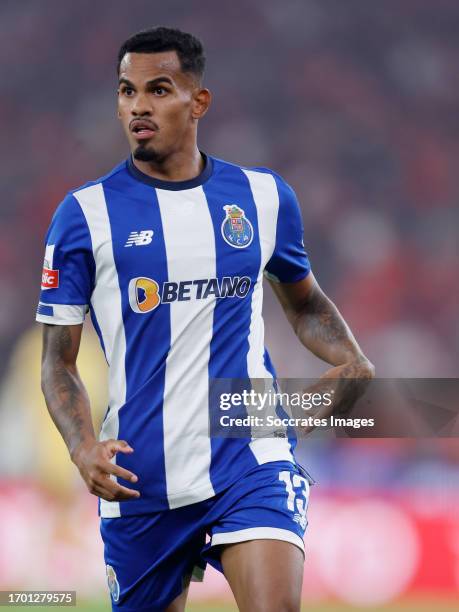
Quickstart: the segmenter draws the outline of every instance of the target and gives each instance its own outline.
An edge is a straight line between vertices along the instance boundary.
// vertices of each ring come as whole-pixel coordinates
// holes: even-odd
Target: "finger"
[[[118,452],[127,453],[131,453],[135,451],[126,441],[122,440],[117,440],[111,439],[106,442],[106,446],[109,451],[114,455]]]
[[[120,445],[119,451],[121,452],[128,453],[132,452],[135,450],[124,440],[118,440],[118,441]]]
[[[140,493],[137,491],[135,491],[114,483],[115,486],[113,487],[109,485],[105,486],[99,485],[93,485],[92,493],[108,501],[126,501],[140,497]]]
[[[102,488],[98,488],[94,490],[94,494],[98,497],[105,500],[109,502],[128,501],[132,500],[133,498],[132,496],[128,496],[123,493],[112,493],[112,492]]]
[[[100,485],[113,495],[116,501],[131,499],[135,499],[140,497],[140,491],[126,487],[118,483],[107,476],[104,480],[104,482]]]
[[[127,481],[133,482],[134,483],[138,481],[138,477],[135,474],[128,470],[123,468],[118,465],[107,462],[106,465],[101,466],[101,470],[109,474],[112,474]]]
[[[107,501],[114,501],[114,495],[110,492],[105,489],[105,488],[97,486],[94,486],[91,492],[98,497]]]

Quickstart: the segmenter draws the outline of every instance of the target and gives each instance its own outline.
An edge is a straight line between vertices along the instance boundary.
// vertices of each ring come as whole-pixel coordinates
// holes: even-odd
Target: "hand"
[[[89,492],[107,501],[123,501],[140,498],[140,492],[121,485],[109,477],[113,475],[133,483],[138,482],[138,477],[131,472],[115,464],[111,463],[111,459],[119,452],[128,453],[134,452],[126,441],[110,439],[100,442],[94,440],[80,445],[71,456],[88,488]]]
[[[314,383],[303,390],[304,395],[320,394],[322,397],[328,393],[333,399],[331,403],[323,404],[308,410],[308,415],[318,419],[327,419],[332,415],[348,415],[356,403],[364,394],[375,375],[375,367],[365,358],[359,359],[331,368]],[[316,427],[310,425],[300,428],[302,436],[308,435]],[[302,412],[297,407],[297,413]]]

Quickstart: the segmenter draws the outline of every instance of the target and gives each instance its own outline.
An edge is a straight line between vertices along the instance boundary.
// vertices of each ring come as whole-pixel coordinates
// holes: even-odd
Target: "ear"
[[[198,89],[193,93],[193,97],[191,113],[192,118],[197,120],[203,117],[207,111],[211,103],[211,95],[210,91],[206,88],[201,88],[203,89]]]

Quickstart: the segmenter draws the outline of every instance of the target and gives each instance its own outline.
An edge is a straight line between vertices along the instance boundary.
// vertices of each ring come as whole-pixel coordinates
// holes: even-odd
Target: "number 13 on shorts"
[[[299,524],[304,529],[306,528],[307,522],[306,516],[309,498],[309,491],[310,485],[306,478],[299,475],[288,470],[279,471],[279,480],[285,483],[287,495],[287,509],[293,513],[293,520]]]

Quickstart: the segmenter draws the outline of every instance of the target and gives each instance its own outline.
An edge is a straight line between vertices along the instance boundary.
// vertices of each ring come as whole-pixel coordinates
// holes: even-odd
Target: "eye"
[[[161,96],[168,92],[167,91],[164,87],[160,86],[156,86],[153,90],[153,93],[160,96]]]
[[[119,92],[122,96],[123,95],[130,97],[134,92],[134,91],[131,87],[125,86],[121,86],[119,90]]]

